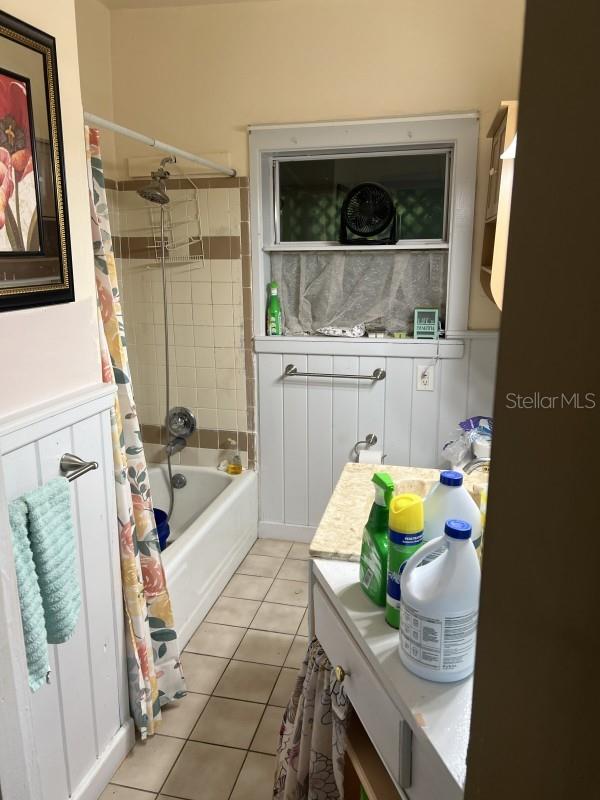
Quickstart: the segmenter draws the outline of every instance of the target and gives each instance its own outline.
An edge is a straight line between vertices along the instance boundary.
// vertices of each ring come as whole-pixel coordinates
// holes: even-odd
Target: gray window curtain
[[[438,251],[354,252],[338,251],[295,252],[271,253],[271,278],[279,284],[284,321],[284,332],[288,335],[314,334],[324,327],[350,327],[363,323],[367,325],[384,326],[387,332],[401,331],[412,332],[414,309],[418,307],[439,308],[442,319],[445,315],[447,275],[447,253]]]

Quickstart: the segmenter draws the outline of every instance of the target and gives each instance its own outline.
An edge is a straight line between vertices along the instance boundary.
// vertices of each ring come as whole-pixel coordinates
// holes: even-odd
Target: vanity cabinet
[[[423,680],[409,672],[401,663],[398,652],[399,633],[386,624],[382,608],[375,607],[361,590],[358,580],[359,563],[355,562],[313,558],[311,565],[311,624],[353,706],[355,724],[350,726],[347,750],[347,763],[361,780],[370,784],[374,800],[397,797],[407,800],[460,800],[463,795],[470,716],[472,684],[470,679],[454,684],[437,684]],[[347,800],[356,800],[350,791]]]

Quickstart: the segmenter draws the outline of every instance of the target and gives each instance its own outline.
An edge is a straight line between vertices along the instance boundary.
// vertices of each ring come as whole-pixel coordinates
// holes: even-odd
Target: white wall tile
[[[231,262],[228,260],[214,260],[210,262],[210,272],[213,283],[218,282],[232,282],[232,275]]]
[[[193,330],[194,332],[193,338],[196,346],[204,348],[212,348],[214,345],[214,332],[212,327],[206,326],[194,326]]]
[[[215,347],[223,347],[230,348],[235,347],[234,329],[232,327],[218,326],[214,326],[214,343]]]
[[[216,408],[198,407],[195,410],[195,414],[198,426],[202,428],[214,429],[218,428]]]
[[[176,346],[194,346],[195,340],[195,335],[193,326],[183,325],[174,325],[174,341]]]
[[[184,386],[178,388],[178,399],[180,404],[191,409],[197,407],[198,403],[198,391],[196,387],[182,387]]]
[[[197,368],[195,371],[195,384],[199,389],[212,388],[216,387],[216,373],[215,369],[209,368]]]
[[[213,306],[208,304],[193,304],[193,321],[194,325],[213,325]]]
[[[195,367],[176,367],[177,385],[180,386],[194,387],[197,386],[196,380],[197,380]]]
[[[190,346],[186,347],[178,346],[175,350],[175,362],[177,366],[187,366],[191,367],[196,365],[195,358],[195,348]]]
[[[217,388],[226,389],[235,389],[236,387],[235,370],[231,369],[218,369],[216,371],[216,384]]]
[[[237,394],[235,389],[217,389],[216,391],[217,407],[221,409],[226,409],[235,410],[237,407]]]
[[[212,284],[207,282],[205,283],[191,283],[191,296],[193,304],[202,304],[207,305],[212,303]]]
[[[216,283],[212,285],[212,303],[215,305],[232,305],[232,283]]]
[[[231,326],[234,324],[233,313],[233,306],[229,305],[215,305],[213,308],[213,321],[215,326]]]
[[[235,352],[234,348],[219,348],[214,351],[215,364],[217,368],[228,369],[233,369],[235,366]]]
[[[216,365],[216,358],[217,354],[225,351],[220,350],[216,351],[211,347],[200,347],[198,346],[194,348],[195,356],[195,363],[197,367],[203,367],[214,368]]]
[[[193,325],[192,309],[193,307],[191,303],[174,303],[169,305],[169,308],[172,312],[172,317],[174,324]]]
[[[238,425],[237,412],[229,409],[217,409],[217,414],[218,426],[220,429],[231,430],[238,430]]]

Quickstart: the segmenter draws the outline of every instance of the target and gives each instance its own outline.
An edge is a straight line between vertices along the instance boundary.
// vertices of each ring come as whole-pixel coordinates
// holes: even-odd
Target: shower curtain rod
[[[84,119],[88,124],[113,131],[162,151],[179,157],[186,160],[203,165],[223,174],[233,177],[237,175],[236,170],[231,168],[220,165],[214,162],[156,139],[137,132],[88,112],[84,112]]]

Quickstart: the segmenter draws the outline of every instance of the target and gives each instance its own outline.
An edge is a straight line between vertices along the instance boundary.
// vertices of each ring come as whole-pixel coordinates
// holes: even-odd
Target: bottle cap
[[[269,284],[269,289],[270,293],[277,293],[279,288],[277,282],[274,281]]]
[[[455,539],[462,540],[470,539],[472,532],[471,525],[465,521],[457,519],[450,519],[446,521],[444,529],[445,534]]]
[[[410,493],[401,494],[393,498],[390,504],[389,526],[391,530],[401,533],[418,533],[422,531],[424,527],[424,509],[422,497],[416,494]]]
[[[444,485],[451,486],[461,486],[463,482],[463,477],[462,473],[455,471],[449,470],[445,470],[440,473],[440,483]]]
[[[382,490],[385,501],[385,505],[389,508],[395,489],[395,485],[393,480],[389,474],[384,472],[375,472],[372,478],[372,482],[376,485],[377,488]]]

